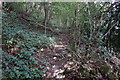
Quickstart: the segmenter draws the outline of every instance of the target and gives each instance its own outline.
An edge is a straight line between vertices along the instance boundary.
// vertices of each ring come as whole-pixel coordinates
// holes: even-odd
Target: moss
[[[89,78],[90,77],[88,73],[86,72],[82,72],[84,73],[81,73],[84,78]]]
[[[107,76],[111,79],[117,78],[115,77],[117,76],[113,73],[111,73]]]
[[[81,67],[79,68],[80,72],[84,72],[85,70],[85,68]]]
[[[96,70],[92,69],[94,70],[90,70],[90,73],[95,74],[96,74]]]
[[[101,73],[105,75],[106,74],[107,74],[110,68],[108,65],[103,65],[99,67],[101,68],[100,69]]]

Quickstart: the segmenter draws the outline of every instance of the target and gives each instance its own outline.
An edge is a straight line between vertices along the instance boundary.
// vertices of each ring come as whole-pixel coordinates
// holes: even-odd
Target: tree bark
[[[49,19],[48,10],[48,3],[44,3],[44,12],[45,16],[44,21],[44,26],[48,26],[47,25]],[[46,27],[45,29],[45,35],[46,33]]]

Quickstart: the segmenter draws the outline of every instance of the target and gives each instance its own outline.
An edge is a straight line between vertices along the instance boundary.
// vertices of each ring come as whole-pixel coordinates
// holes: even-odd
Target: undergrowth
[[[44,68],[47,64],[45,63],[45,59],[43,58],[44,57],[38,56],[42,58],[40,59],[36,56],[35,55],[36,53],[40,54],[42,52],[38,51],[37,52],[38,48],[40,51],[43,47],[49,49],[47,48],[51,48],[51,45],[54,44],[54,37],[51,36],[46,34],[42,34],[37,32],[35,32],[30,29],[29,28],[29,24],[21,24],[19,21],[19,15],[12,11],[12,12],[7,13],[3,13],[3,17],[2,19],[3,23],[2,26],[3,30],[2,35],[3,33],[2,39],[3,47],[2,51],[3,49],[2,57],[3,61],[2,62],[3,76],[4,80],[5,78],[14,79],[20,79],[31,78],[31,79],[44,76],[45,71]]]

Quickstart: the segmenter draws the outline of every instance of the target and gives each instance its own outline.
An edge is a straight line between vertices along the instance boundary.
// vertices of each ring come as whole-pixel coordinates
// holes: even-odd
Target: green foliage
[[[11,10],[13,10],[19,13],[20,12],[22,12],[26,10],[25,4],[27,3],[23,2],[7,2],[9,3],[4,3],[4,6],[2,7],[6,7],[10,9]]]
[[[46,71],[43,69],[46,64],[44,58],[40,59],[35,56],[36,53],[40,53],[39,54],[42,52],[37,52],[36,49],[40,49],[44,47],[49,49],[52,44],[54,39],[51,36],[42,34],[35,32],[31,31],[28,26],[30,25],[28,24],[20,24],[18,20],[16,18],[17,16],[15,12],[11,12],[7,14],[5,13],[3,13],[3,26],[2,24],[3,32],[3,50],[3,67],[3,78],[9,78],[13,79],[13,78],[17,79],[32,78],[42,77]],[[10,15],[14,15],[10,17],[7,16]],[[14,22],[11,21],[15,20],[14,21]]]
[[[111,68],[107,65],[101,65],[100,68],[101,73],[105,75],[106,74],[107,75],[110,69]]]
[[[44,67],[46,63],[45,64],[44,59],[43,57],[41,61],[36,57],[36,53],[41,54],[42,52],[43,51],[39,51],[44,48],[48,49],[52,47],[50,46],[55,44],[54,39],[55,38],[51,36],[51,31],[58,33],[63,29],[68,29],[64,31],[70,30],[65,34],[69,34],[70,38],[69,43],[71,53],[73,53],[74,54],[71,60],[76,60],[81,67],[79,67],[78,73],[79,77],[88,78],[95,78],[97,79],[99,74],[101,74],[103,78],[107,76],[110,77],[112,73],[114,74],[112,77],[120,76],[117,70],[115,74],[114,72],[115,70],[119,68],[117,64],[116,66],[115,64],[116,68],[110,63],[110,59],[113,55],[114,51],[119,51],[119,45],[120,41],[119,39],[120,35],[119,28],[119,7],[119,2],[112,6],[112,5],[111,3],[93,3],[95,2],[87,3],[75,3],[77,2],[69,3],[61,3],[57,2],[47,3],[28,3],[30,2],[24,3],[7,3],[6,5],[8,8],[8,12],[7,12],[7,8],[4,14],[3,12],[3,50],[3,69],[4,77],[11,78],[15,78],[15,77],[20,79],[29,78],[34,78],[39,77],[44,75]],[[112,72],[108,74],[110,68],[106,64],[106,63],[113,67],[114,71]],[[108,6],[111,6],[113,7],[109,10]],[[37,30],[38,29],[40,29],[41,33]],[[47,8],[45,10],[45,6],[46,4]],[[103,10],[107,10],[108,8],[108,12],[107,12]],[[41,34],[44,32],[46,34]],[[119,57],[116,54],[117,58]],[[46,25],[45,23],[46,20]],[[105,63],[104,65],[102,64]],[[103,66],[98,66],[101,65]]]
[[[120,39],[119,41],[120,35],[120,18],[119,20],[120,16],[120,5],[119,7],[120,3],[120,2],[115,2],[117,3],[109,4],[110,5],[112,9],[108,10],[109,11],[105,13],[108,15],[105,16],[106,20],[105,18],[106,23],[104,25],[108,28],[104,30],[106,30],[106,33],[104,34],[108,34],[105,36],[106,38],[105,37],[106,45],[110,45],[108,46],[114,49],[114,51],[119,52],[120,50]]]
[[[12,78],[19,79],[30,78],[34,78],[43,76],[45,71],[41,68],[43,67],[38,65],[39,64],[37,60],[36,61],[35,57],[33,57],[31,53],[33,52],[29,51],[25,51],[24,49],[21,49],[21,52],[23,53],[14,53],[14,55],[10,55],[9,53],[4,52],[3,55],[3,78],[9,78],[14,79]],[[34,66],[38,66],[39,67],[34,67]]]

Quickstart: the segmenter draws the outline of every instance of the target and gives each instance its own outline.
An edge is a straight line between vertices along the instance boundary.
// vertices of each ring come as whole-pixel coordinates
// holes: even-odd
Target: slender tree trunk
[[[48,21],[49,18],[47,17],[49,17],[48,12],[48,3],[44,3],[44,12],[45,16],[44,21],[44,26],[48,26],[47,25]],[[46,27],[45,28],[45,35],[46,33]]]

